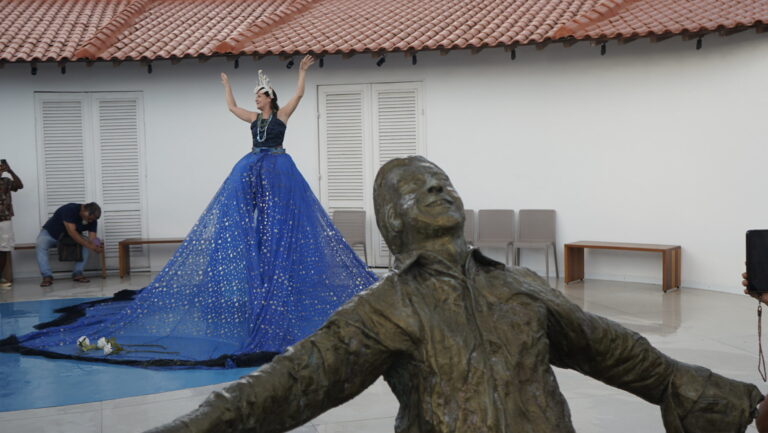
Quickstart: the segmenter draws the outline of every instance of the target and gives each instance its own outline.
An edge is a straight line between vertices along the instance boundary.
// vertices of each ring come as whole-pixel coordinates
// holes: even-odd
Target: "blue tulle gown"
[[[273,116],[265,128],[253,123],[254,149],[236,164],[185,240],[152,283],[139,291],[124,291],[110,299],[92,302],[62,309],[59,319],[38,326],[38,331],[18,337],[14,336],[0,342],[0,350],[93,361],[157,367],[233,367],[262,364],[314,331],[339,307],[357,293],[371,285],[376,279],[338,232],[290,157],[281,148],[286,125]],[[93,345],[100,337],[115,338],[124,351],[107,355],[98,349],[83,351],[75,344],[80,336],[87,336]]]

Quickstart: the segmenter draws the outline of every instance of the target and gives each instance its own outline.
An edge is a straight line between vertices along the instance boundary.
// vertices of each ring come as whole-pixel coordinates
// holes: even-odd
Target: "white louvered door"
[[[380,166],[391,158],[426,153],[423,134],[420,83],[391,83],[387,84],[341,85],[319,86],[319,108],[321,192],[321,201],[330,213],[337,209],[365,209],[367,217],[366,226],[369,264],[373,266],[387,266],[389,262],[389,252],[376,226],[372,195],[373,181]]]
[[[47,94],[43,96],[35,94],[36,107],[38,158],[38,172],[41,176],[39,186],[41,207],[39,207],[41,227],[60,205],[72,202],[84,202],[95,193],[87,174],[87,167],[92,166],[92,153],[88,152],[90,123],[88,114],[90,109],[88,96],[84,94]],[[51,268],[55,271],[70,269],[72,264],[62,264],[58,262],[55,250],[49,250]]]
[[[319,89],[320,119],[320,159],[321,181],[321,201],[330,215],[337,210],[367,210],[365,186],[369,183],[366,178],[365,162],[367,158],[366,153],[370,147],[369,138],[367,134],[369,115],[366,114],[367,88],[361,85],[350,85],[346,86],[323,86]],[[357,251],[360,256],[364,256],[363,252]],[[363,248],[358,246],[358,250]]]
[[[99,179],[96,197],[102,207],[103,215],[100,222],[103,226],[101,233],[105,240],[107,260],[116,263],[119,241],[130,237],[143,237],[145,233],[144,202],[144,180],[142,114],[142,100],[140,94],[108,93],[93,94],[95,147],[97,157],[96,172]],[[147,268],[149,264],[146,247],[136,246],[131,249],[132,268]]]
[[[102,208],[102,216],[98,223],[100,236],[106,241],[107,266],[114,269],[117,265],[117,243],[128,237],[146,236],[143,136],[143,117],[141,92],[92,93],[35,93],[37,112],[37,137],[39,153],[40,191],[42,202],[40,220],[41,226],[59,206],[71,202],[98,202]],[[132,250],[132,263],[135,268],[149,267],[148,257],[143,249]]]
[[[372,84],[373,126],[373,147],[372,170],[373,176],[383,164],[394,158],[426,154],[424,147],[421,108],[421,83],[387,83],[387,84]],[[374,229],[371,234],[375,262],[381,264],[389,262],[389,251],[379,231]]]
[[[88,145],[87,141],[89,101],[87,95],[67,94],[36,94],[37,118],[38,122],[37,133],[38,153],[39,157],[38,164],[39,172],[42,176],[40,194],[42,205],[40,211],[41,226],[61,205],[71,202],[83,202],[93,194],[86,173],[86,167],[91,166],[90,155],[86,150]]]

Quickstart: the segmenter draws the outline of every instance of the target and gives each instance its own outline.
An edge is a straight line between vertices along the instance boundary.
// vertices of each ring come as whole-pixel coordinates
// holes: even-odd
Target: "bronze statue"
[[[401,404],[394,429],[398,432],[518,432],[559,433],[574,432],[567,403],[560,391],[551,365],[574,369],[660,406],[667,433],[718,433],[743,431],[752,421],[762,396],[756,386],[728,379],[706,369],[673,360],[652,347],[645,338],[611,321],[581,310],[529,269],[507,267],[468,247],[463,237],[463,203],[445,173],[422,156],[391,160],[381,168],[375,180],[374,199],[378,226],[392,252],[397,254],[398,269],[339,309],[322,328],[259,370],[213,394],[196,410],[151,432],[281,432],[300,426],[323,412],[354,397],[383,375]]]

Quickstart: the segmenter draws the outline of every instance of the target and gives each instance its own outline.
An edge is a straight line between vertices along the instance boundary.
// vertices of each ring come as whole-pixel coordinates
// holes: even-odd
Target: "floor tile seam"
[[[67,405],[63,405],[12,411],[0,412],[0,422],[9,416],[4,414],[16,412],[21,413],[33,411],[53,411],[71,406],[84,405],[93,405],[96,407],[79,409],[75,410],[66,408],[64,413],[56,414],[45,414],[24,416],[20,418],[13,417],[12,419],[30,419],[54,416],[58,416],[96,411],[113,410],[117,409],[135,407],[144,405],[182,400],[192,398],[202,398],[206,397],[207,393],[173,396],[156,400],[133,403],[117,404],[114,403],[121,400],[138,399],[149,396],[155,396],[192,390],[209,387],[215,387],[221,385],[225,385],[234,381],[227,381],[216,384],[204,385],[192,388],[184,388],[176,390],[159,393],[144,394],[136,396],[104,400],[86,403],[75,403]],[[208,393],[213,391],[212,389]]]
[[[149,393],[136,396],[117,398],[118,399],[103,400],[102,402],[113,404],[121,400],[136,399],[150,397],[160,399],[156,401],[169,401],[195,397],[206,396],[205,392],[212,392],[216,390],[215,388],[220,388],[233,383],[237,382],[237,380],[228,380],[223,382],[209,384],[155,393]],[[177,393],[183,393],[191,392],[194,394],[189,394],[185,396],[169,396],[169,398],[161,398],[162,395]],[[153,402],[143,402],[141,403],[120,405],[120,407],[138,406],[144,404]],[[204,388],[212,388],[209,390],[204,390]]]
[[[161,395],[182,392],[207,387],[212,385],[204,385],[199,387],[190,388],[186,388],[158,393],[143,394],[138,396],[127,397],[105,400],[101,403],[107,403],[108,407],[102,407],[102,410],[111,410],[141,406],[149,404],[154,404],[195,398],[206,397],[206,393],[182,395],[176,396],[168,396],[167,398],[155,397]],[[151,401],[147,401],[132,403],[128,402],[122,403],[117,403],[122,400],[147,398],[145,397],[151,396],[153,397]],[[233,381],[228,381],[213,385],[225,385]],[[208,393],[215,391],[211,390]]]
[[[600,307],[605,308],[631,316],[637,316],[637,313],[613,306],[599,301],[595,302],[590,300],[589,303],[591,305],[595,305]],[[582,307],[585,312],[590,312],[589,310]],[[602,314],[598,314],[602,317],[606,317]],[[658,312],[658,309],[657,309],[651,311],[655,311]],[[595,312],[591,314],[596,314]]]
[[[732,345],[720,340],[705,335],[695,334],[695,336],[702,341],[707,341],[717,343],[730,348],[738,350],[740,354],[747,355],[751,356],[757,359],[757,349],[755,349],[754,353],[750,351],[737,346]],[[662,345],[657,341],[653,343],[653,345],[663,352],[670,349],[691,350],[690,348],[679,348],[679,342],[674,344],[676,346],[668,346]]]
[[[0,421],[10,421],[27,420],[44,418],[57,417],[95,412],[97,411],[101,412],[103,409],[102,401],[96,401],[98,402],[81,403],[77,403],[69,405],[53,406],[46,407],[12,411],[0,412]],[[65,409],[71,406],[75,406],[77,405],[92,405],[95,406],[91,408],[73,409]],[[44,412],[55,412],[63,409],[62,413],[46,413],[35,415],[28,413],[33,411]],[[7,414],[11,414],[16,413],[22,416],[17,417]]]
[[[105,423],[104,415],[103,400],[102,403],[102,407],[100,411],[99,412],[99,433],[101,433],[105,430],[104,421]],[[109,428],[105,429],[109,431]]]
[[[758,349],[759,348],[755,347],[754,352],[745,349],[741,347],[736,346],[731,343],[730,343],[711,337],[708,338],[712,340],[723,345],[740,351],[745,353],[746,354],[753,356],[754,356],[756,360],[759,355],[758,354]]]

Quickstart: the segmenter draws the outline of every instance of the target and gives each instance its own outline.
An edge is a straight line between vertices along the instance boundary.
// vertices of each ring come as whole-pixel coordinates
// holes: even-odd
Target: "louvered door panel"
[[[323,135],[322,139],[325,150],[325,191],[324,198],[329,208],[356,206],[362,206],[364,198],[364,177],[363,162],[364,124],[362,108],[363,98],[362,92],[348,93],[327,94],[323,99],[324,109]]]
[[[44,204],[41,208],[41,219],[44,223],[58,207],[70,202],[85,202],[88,192],[86,174],[86,160],[85,156],[86,140],[86,113],[87,101],[81,96],[75,95],[69,96],[58,95],[51,99],[37,99],[38,117],[38,140],[40,152],[41,196]]]
[[[420,90],[420,83],[394,83],[392,84],[374,84],[372,89],[373,101],[373,151],[376,171],[390,159],[420,154],[424,155],[421,123]],[[388,263],[390,252],[377,229],[372,236],[376,262],[381,264]]]
[[[321,166],[321,201],[330,215],[337,210],[366,210],[366,173],[365,169],[366,147],[369,142],[366,132],[368,119],[365,113],[366,94],[364,86],[320,86],[320,144]],[[362,246],[357,246],[355,251],[363,258]]]
[[[143,207],[143,180],[141,114],[140,94],[99,94],[94,96],[96,140],[99,158],[98,165],[101,179],[99,193],[103,211],[103,235],[107,246],[106,257],[112,264],[116,263],[118,242],[124,239],[134,237],[142,237],[146,235]],[[149,266],[146,247],[138,246],[131,249],[131,258],[132,266],[140,268]]]
[[[106,255],[107,259],[113,259],[117,258],[117,248],[119,241],[127,238],[138,237],[142,237],[143,230],[142,219],[142,213],[138,210],[105,210],[103,215],[100,221],[103,226],[101,233],[105,240],[106,246]],[[140,268],[142,265],[141,258],[146,262],[147,255],[143,247],[139,246],[134,249],[132,246],[130,251],[132,268]],[[144,267],[148,266],[148,263],[143,263]],[[134,264],[134,260],[140,261]]]
[[[60,206],[73,202],[84,203],[93,194],[92,181],[88,174],[88,168],[91,164],[89,149],[90,144],[89,125],[89,112],[90,108],[88,95],[73,93],[35,94],[38,154],[38,170],[40,174],[39,190],[41,203],[39,226],[43,225]],[[55,248],[49,250],[50,265],[55,272],[71,269],[71,263],[61,263],[56,259],[57,255]]]

